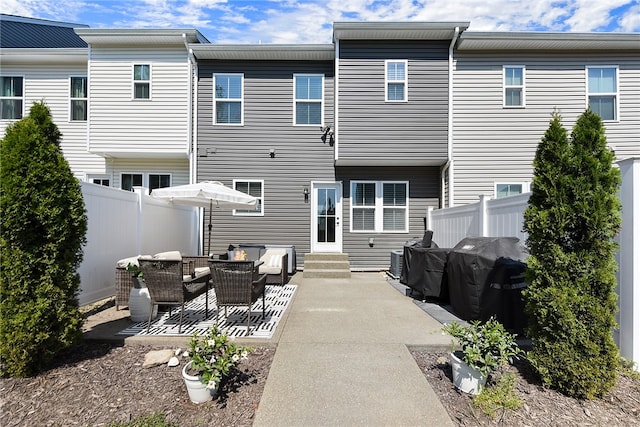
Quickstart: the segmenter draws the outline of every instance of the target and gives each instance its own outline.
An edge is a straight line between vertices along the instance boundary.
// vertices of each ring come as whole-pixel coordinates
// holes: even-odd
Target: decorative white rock
[[[169,367],[173,367],[178,366],[180,362],[179,361],[177,357],[173,356],[167,363],[167,364]]]

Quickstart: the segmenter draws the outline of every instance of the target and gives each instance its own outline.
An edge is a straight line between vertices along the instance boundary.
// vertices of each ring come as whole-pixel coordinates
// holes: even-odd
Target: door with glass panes
[[[312,233],[311,252],[342,252],[342,185],[339,183],[312,183]]]

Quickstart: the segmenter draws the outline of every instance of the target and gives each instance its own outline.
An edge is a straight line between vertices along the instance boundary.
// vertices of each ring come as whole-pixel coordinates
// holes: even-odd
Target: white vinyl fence
[[[114,295],[115,264],[120,259],[140,255],[175,250],[188,254],[196,255],[199,244],[198,209],[186,206],[178,206],[146,196],[146,189],[136,189],[135,193],[89,183],[80,182],[88,218],[87,244],[83,247],[84,257],[78,270],[81,281],[79,296],[79,305],[85,305]]]
[[[631,158],[617,162],[621,170],[622,180],[620,199],[622,203],[622,228],[618,236],[619,248],[616,258],[619,267],[617,272],[619,309],[617,316],[619,328],[613,333],[622,356],[633,361],[640,367],[640,158]],[[465,237],[518,237],[525,243],[527,235],[522,231],[524,214],[530,193],[499,199],[490,199],[483,195],[478,203],[443,209],[434,210],[430,207],[427,213],[427,229],[433,230],[433,240],[441,247],[453,247]]]

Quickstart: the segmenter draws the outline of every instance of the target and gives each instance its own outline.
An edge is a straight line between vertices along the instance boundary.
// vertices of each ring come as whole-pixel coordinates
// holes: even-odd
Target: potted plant
[[[135,322],[139,322],[148,320],[149,314],[151,297],[144,281],[144,275],[138,264],[136,264],[129,262],[126,267],[126,270],[132,274],[132,286],[129,297],[129,309],[131,320]],[[153,305],[152,318],[157,318],[158,305]]]
[[[220,331],[217,326],[211,326],[204,335],[199,335],[197,331],[191,336],[188,346],[188,350],[183,355],[191,360],[184,367],[182,372],[191,402],[202,403],[212,399],[215,395],[221,382],[230,372],[237,363],[246,358],[251,350],[247,347],[239,346],[229,340],[228,336]]]
[[[470,394],[479,394],[490,374],[506,366],[523,353],[515,341],[515,335],[506,331],[501,323],[492,317],[487,322],[473,321],[467,327],[455,322],[446,325],[441,329],[456,339],[461,349],[450,353],[454,384],[459,389]]]

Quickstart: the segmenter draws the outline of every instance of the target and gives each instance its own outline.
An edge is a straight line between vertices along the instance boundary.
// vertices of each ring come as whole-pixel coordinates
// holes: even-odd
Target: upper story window
[[[133,99],[150,99],[151,87],[151,66],[148,64],[134,64],[133,69]]]
[[[255,209],[234,209],[234,215],[244,215],[263,216],[264,182],[263,180],[234,180],[233,184],[235,190],[248,194],[258,199]]]
[[[323,81],[323,75],[316,75],[294,74],[295,99],[294,122],[297,125],[322,125]]]
[[[351,192],[351,232],[408,232],[408,182],[361,182],[353,181]]]
[[[23,77],[3,76],[0,79],[0,119],[16,120],[22,118],[23,110]]]
[[[503,66],[504,74],[503,84],[504,88],[504,107],[525,107],[525,66]]]
[[[214,124],[230,124],[243,125],[243,74],[214,74],[213,82],[214,88]]]
[[[604,120],[617,120],[618,87],[617,80],[618,68],[615,66],[603,66],[601,67],[587,67],[587,104],[590,109],[599,115]]]
[[[70,121],[87,121],[87,77],[70,77]]]
[[[387,60],[385,63],[385,101],[400,102],[407,101],[408,96],[407,93],[407,60]]]

